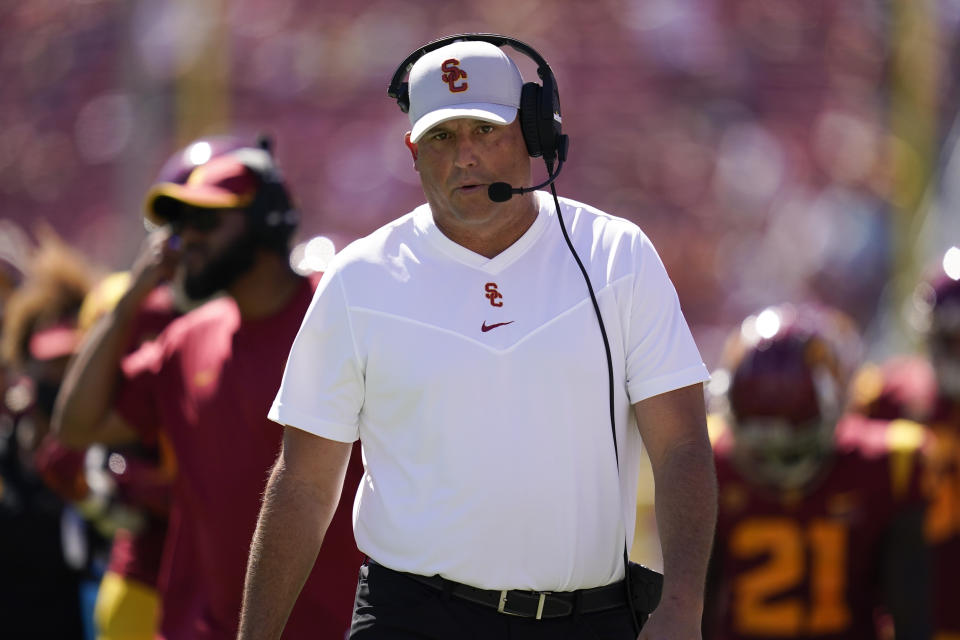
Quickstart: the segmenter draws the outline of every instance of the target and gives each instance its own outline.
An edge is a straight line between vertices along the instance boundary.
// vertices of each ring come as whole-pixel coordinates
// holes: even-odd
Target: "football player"
[[[907,421],[886,422],[842,414],[847,386],[858,356],[859,337],[851,322],[839,312],[824,308],[781,305],[747,318],[728,342],[724,359],[727,370],[715,373],[713,385],[727,386],[717,397],[720,406],[711,419],[720,492],[719,516],[704,617],[705,639],[816,638],[871,639],[881,637],[928,637],[929,618],[921,532],[924,502],[922,497],[920,451],[927,437],[923,426]]]
[[[901,356],[879,365],[866,365],[856,376],[851,397],[853,409],[865,415],[886,419],[905,417],[923,422],[931,428],[934,438],[930,453],[926,486],[932,497],[923,532],[932,555],[932,593],[935,640],[955,640],[960,637],[960,544],[960,247],[951,247],[931,275],[918,286],[915,298],[922,330],[926,339],[928,358],[917,356]]]

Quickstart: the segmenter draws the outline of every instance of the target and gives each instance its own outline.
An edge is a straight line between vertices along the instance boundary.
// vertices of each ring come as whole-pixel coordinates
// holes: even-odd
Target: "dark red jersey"
[[[236,634],[248,553],[267,477],[280,449],[283,428],[266,417],[281,380],[286,358],[317,283],[306,281],[286,308],[271,317],[243,322],[235,303],[229,298],[216,299],[176,320],[153,342],[147,344],[123,361],[124,376],[116,406],[127,421],[151,441],[161,431],[172,446],[177,465],[171,523],[161,576],[162,636],[171,640],[232,639]],[[289,619],[284,638],[341,639],[350,622],[358,572],[362,559],[353,539],[350,492],[358,485],[362,471],[356,450],[346,476],[344,497],[328,531],[318,562]]]
[[[868,365],[855,378],[853,387],[854,409],[866,415],[888,418],[906,417],[928,424],[934,436],[927,459],[927,476],[924,484],[930,498],[924,534],[932,556],[934,639],[960,638],[960,520],[960,402],[946,397],[938,392],[933,369],[927,361],[917,357],[894,358],[880,365]]]
[[[802,638],[864,640],[878,638],[875,617],[882,599],[880,583],[885,534],[898,516],[923,504],[920,450],[928,435],[920,425],[904,421],[886,423],[851,415],[842,420],[835,435],[836,451],[822,473],[802,492],[781,492],[749,483],[731,460],[732,437],[722,430],[714,445],[719,483],[719,513],[705,623],[709,638],[720,639]]]

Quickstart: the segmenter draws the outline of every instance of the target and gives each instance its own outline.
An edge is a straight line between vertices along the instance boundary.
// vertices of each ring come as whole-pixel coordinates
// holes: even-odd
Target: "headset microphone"
[[[559,161],[556,172],[549,172],[548,180],[538,185],[525,188],[514,188],[509,184],[505,182],[496,182],[489,185],[488,190],[488,198],[494,202],[505,202],[512,198],[513,195],[519,195],[537,190],[552,184],[559,174],[563,165],[563,160]]]

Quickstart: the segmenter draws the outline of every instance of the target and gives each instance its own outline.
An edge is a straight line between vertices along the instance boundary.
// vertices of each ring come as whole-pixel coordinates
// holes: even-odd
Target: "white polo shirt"
[[[604,585],[621,578],[624,539],[633,540],[640,440],[631,405],[648,397],[705,380],[709,377],[680,309],[676,293],[652,244],[635,224],[563,198],[564,221],[595,288],[612,350],[620,467],[619,481],[610,429],[607,368],[601,335],[583,278],[564,241],[549,194],[538,191],[539,216],[529,230],[510,248],[490,260],[448,240],[434,223],[427,204],[343,249],[324,275],[294,344],[269,418],[340,442],[361,439],[366,471],[354,503],[354,527],[359,549],[378,562],[397,570],[444,577],[483,588],[563,591]]]

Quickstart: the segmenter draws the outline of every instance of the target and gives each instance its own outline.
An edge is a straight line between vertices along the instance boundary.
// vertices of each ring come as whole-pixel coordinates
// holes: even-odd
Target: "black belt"
[[[438,575],[428,576],[392,570],[368,559],[366,564],[397,573],[441,592],[447,592],[454,596],[467,601],[494,609],[503,614],[537,619],[565,617],[573,614],[575,610],[585,614],[603,611],[627,606],[626,588],[622,580],[605,586],[564,592],[541,592],[522,590],[487,590],[448,580]]]

